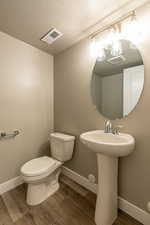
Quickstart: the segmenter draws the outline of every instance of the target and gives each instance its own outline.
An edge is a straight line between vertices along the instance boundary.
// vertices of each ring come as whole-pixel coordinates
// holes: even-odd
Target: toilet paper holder
[[[4,132],[0,132],[0,138],[14,137],[18,135],[19,135],[19,130],[16,130],[11,133]]]

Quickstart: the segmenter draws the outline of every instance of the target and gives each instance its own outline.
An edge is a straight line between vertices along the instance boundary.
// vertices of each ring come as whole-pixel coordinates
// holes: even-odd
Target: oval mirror
[[[143,89],[144,83],[144,67],[142,57],[139,51],[136,46],[127,40],[120,40],[121,47],[122,51],[118,56],[112,56],[111,49],[104,49],[105,55],[104,60],[97,58],[92,74],[92,81],[91,85],[92,91],[92,97],[93,101],[96,106],[97,110],[101,113],[106,117],[110,119],[118,119],[128,115],[134,108],[138,102],[140,98]]]

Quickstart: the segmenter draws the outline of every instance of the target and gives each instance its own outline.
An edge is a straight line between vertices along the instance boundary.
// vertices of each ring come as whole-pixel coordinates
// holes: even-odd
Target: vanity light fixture
[[[134,11],[130,21],[127,25],[125,30],[125,34],[124,35],[126,39],[131,41],[132,43],[136,45],[141,41],[142,37],[142,31],[140,23],[137,18],[135,14],[135,11]]]
[[[110,50],[110,54],[114,57],[116,57],[122,54],[122,48],[120,40],[123,39],[129,40],[135,45],[139,43],[140,41],[142,32],[141,31],[140,26],[137,20],[135,13],[135,11],[133,11],[128,14],[118,19],[118,20],[111,24],[100,29],[94,33],[90,36],[91,40],[91,56],[95,58],[99,58],[96,60],[101,61],[105,60],[105,49]],[[104,41],[98,40],[97,36],[101,33],[105,32],[103,31],[108,31],[107,35],[105,35],[105,43]],[[123,22],[130,18],[130,20],[126,22],[125,27],[123,23]]]
[[[113,34],[112,41],[110,47],[110,52],[112,56],[116,57],[122,54],[122,46],[120,40],[122,37],[121,28],[121,24],[119,23],[120,24],[116,24],[113,29],[113,32],[111,30],[111,34],[112,32],[111,37],[112,35]]]

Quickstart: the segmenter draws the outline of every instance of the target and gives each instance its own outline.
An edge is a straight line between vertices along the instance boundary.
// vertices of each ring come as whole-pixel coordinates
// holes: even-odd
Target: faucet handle
[[[105,120],[105,125],[108,125],[110,122],[110,120]]]
[[[114,125],[113,133],[115,134],[119,134],[119,129],[122,129],[123,127],[123,125],[116,125],[115,127]]]
[[[106,120],[105,123],[105,131],[103,132],[107,133],[111,133],[112,131],[112,124],[110,120]]]

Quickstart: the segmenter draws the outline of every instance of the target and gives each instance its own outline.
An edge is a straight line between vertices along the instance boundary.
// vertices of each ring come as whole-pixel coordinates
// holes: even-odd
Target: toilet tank
[[[61,133],[51,133],[50,136],[51,155],[54,158],[62,162],[64,162],[70,160],[72,157],[73,152],[74,144],[75,137],[73,136]]]

